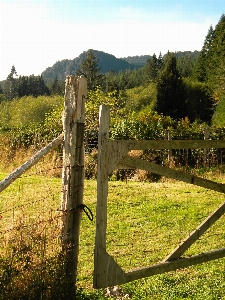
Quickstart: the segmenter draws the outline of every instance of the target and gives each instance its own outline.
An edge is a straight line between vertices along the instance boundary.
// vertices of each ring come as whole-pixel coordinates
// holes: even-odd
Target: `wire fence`
[[[50,293],[50,287],[62,271],[62,267],[57,260],[60,254],[61,247],[60,240],[60,232],[62,213],[60,210],[61,190],[61,179],[48,176],[44,176],[39,173],[45,174],[55,169],[43,168],[43,161],[34,167],[27,173],[22,175],[5,190],[1,192],[0,213],[0,274],[1,278],[0,282],[0,299],[14,299],[10,297],[18,298],[27,296],[24,290],[30,289],[30,298],[33,299],[31,294],[38,295],[44,299],[46,293]],[[50,279],[51,271],[54,278]],[[36,282],[37,288],[33,287]]]
[[[2,299],[9,299],[9,286],[13,289],[18,291],[19,300],[22,282],[27,289],[35,290],[33,282],[39,282],[39,294],[43,299],[58,286],[65,282],[63,278],[63,266],[60,259],[61,245],[61,220],[64,213],[60,208],[61,196],[61,179],[45,175],[55,169],[38,165],[17,180],[1,193],[0,220],[0,252],[1,262],[0,266],[2,275],[1,286]],[[203,192],[201,188],[196,187],[191,190],[183,189],[179,185],[162,182],[156,186],[154,183],[148,184],[129,180],[125,182],[118,182],[110,181],[109,186],[108,213],[107,244],[110,253],[123,268],[127,270],[158,262],[175,247],[224,200],[224,195],[217,195],[212,191]],[[91,223],[89,219],[85,216],[82,221],[80,237],[80,258],[78,284],[82,281],[81,286],[86,281],[88,286],[92,286],[93,258],[95,227],[95,222]],[[214,227],[207,232],[189,252],[190,255],[211,249],[215,249],[223,246],[224,227],[224,215]],[[85,202],[94,211],[96,196],[96,187],[95,182],[86,181],[85,196]],[[199,193],[204,193],[205,202],[201,203],[198,199]],[[61,293],[57,288],[56,292]]]

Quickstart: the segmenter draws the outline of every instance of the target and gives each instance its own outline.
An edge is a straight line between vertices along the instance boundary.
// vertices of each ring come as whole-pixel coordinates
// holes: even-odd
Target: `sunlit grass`
[[[124,182],[109,181],[107,240],[107,250],[124,270],[131,270],[142,266],[146,266],[159,262],[164,258],[191,232],[211,213],[224,201],[224,195],[202,188],[175,181],[164,181],[158,183]],[[13,263],[15,268],[11,275],[10,289],[19,295],[28,288],[42,295],[43,299],[57,299],[50,290],[60,286],[60,272],[57,268],[60,247],[60,213],[56,210],[60,207],[61,197],[61,179],[35,174],[30,171],[30,175],[24,175],[2,192],[0,206],[1,215],[0,226],[1,236],[0,249],[2,266],[0,266],[2,278],[6,279],[3,271]],[[123,285],[122,289],[134,299],[225,299],[224,279],[225,275],[224,258],[214,261],[137,281]],[[105,299],[104,290],[96,291],[92,289],[95,234],[95,218],[92,223],[83,213],[80,234],[80,247],[77,286],[83,290],[81,299]],[[224,215],[211,227],[184,255],[198,254],[213,249],[224,247]],[[84,196],[84,202],[92,211],[95,216],[97,189],[96,181],[85,181]],[[36,281],[40,282],[39,291],[33,287]],[[4,299],[4,293],[0,292],[0,299]],[[7,174],[0,174],[1,180]],[[218,181],[223,181],[222,175]],[[25,299],[36,299],[31,297]]]

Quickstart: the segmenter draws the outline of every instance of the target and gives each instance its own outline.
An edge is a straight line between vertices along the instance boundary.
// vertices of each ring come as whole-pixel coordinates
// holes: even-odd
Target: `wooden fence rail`
[[[25,172],[27,171],[33,166],[38,163],[39,160],[60,144],[61,144],[63,140],[64,135],[63,133],[60,135],[50,143],[39,151],[23,164],[6,177],[0,182],[0,193],[19,177]]]

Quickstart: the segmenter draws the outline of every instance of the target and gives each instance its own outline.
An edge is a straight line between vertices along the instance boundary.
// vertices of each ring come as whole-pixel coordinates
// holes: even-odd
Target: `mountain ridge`
[[[139,68],[143,67],[146,63],[148,59],[152,57],[151,55],[131,56],[120,58],[116,58],[114,55],[106,53],[102,51],[96,50],[91,49],[96,56],[99,60],[99,65],[101,73],[105,74],[111,71],[117,73],[125,70]],[[83,51],[79,56],[73,59],[65,59],[57,62],[51,67],[46,68],[41,74],[45,80],[48,79],[52,79],[65,80],[66,75],[75,75],[77,69],[80,69],[80,64],[85,58],[88,51]],[[191,57],[195,57],[197,58],[200,52],[196,50],[197,51],[182,51],[184,52],[179,51],[175,52],[176,57],[179,59],[185,56]],[[164,58],[167,54],[162,57]]]
[[[91,49],[96,56],[99,60],[99,67],[101,67],[100,72],[104,74],[113,71],[116,73],[123,70],[130,69],[139,68],[144,66],[147,60],[147,59],[151,57],[150,55],[137,56],[124,58],[116,58],[114,55],[106,53],[105,52]],[[66,59],[57,62],[51,67],[46,68],[46,70],[41,73],[44,79],[53,79],[57,78],[59,80],[64,80],[67,74],[75,75],[76,70],[80,68],[80,63],[86,58],[87,51],[83,51],[78,57],[70,60]]]

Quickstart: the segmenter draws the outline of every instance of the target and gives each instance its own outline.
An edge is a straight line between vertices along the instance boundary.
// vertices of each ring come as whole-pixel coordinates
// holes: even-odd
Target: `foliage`
[[[25,147],[29,147],[32,145],[38,148],[42,145],[58,136],[62,131],[62,125],[61,118],[63,106],[63,99],[59,96],[54,96],[50,97],[40,96],[36,98],[30,96],[28,97],[24,97],[10,101],[3,101],[0,105],[0,135],[7,137],[8,143],[10,147],[17,148],[22,146]]]
[[[172,119],[171,117],[167,116],[166,117],[161,114],[157,114],[154,110],[147,108],[141,111],[136,113],[130,113],[126,119],[120,118],[122,119],[112,120],[112,124],[110,132],[112,139],[135,139],[139,140],[158,139],[164,139],[168,131],[170,131],[171,139],[191,139],[189,138],[198,139],[204,139],[204,128],[209,128],[207,124],[197,121],[191,123],[188,118],[177,120]],[[210,130],[211,134],[210,138],[215,139],[219,139],[218,134],[220,138],[224,137],[223,129],[221,127],[216,130],[213,126]]]
[[[178,51],[179,52],[175,52],[175,56],[177,60],[177,67],[182,77],[187,78],[192,78],[193,76],[194,69],[199,56],[199,51],[193,51],[195,52],[187,51],[182,52]],[[165,60],[167,55],[167,54],[162,58]]]
[[[63,96],[64,94],[65,87],[65,83],[61,81],[59,81],[56,77],[51,83],[49,86],[49,88],[51,95],[59,95]]]
[[[153,58],[149,58],[146,63],[145,68],[145,82],[149,83],[150,82],[156,82],[159,74],[161,70],[163,67],[164,63],[162,58],[161,51],[160,54],[158,58],[156,57],[155,52],[152,57]]]
[[[139,113],[131,113],[126,119],[122,119],[119,121],[113,122],[111,128],[110,132],[112,139],[161,139],[164,137],[165,131],[173,122],[172,118],[167,117],[165,118],[161,115],[159,115],[150,109],[146,108],[146,110],[144,110]]]
[[[225,75],[224,71],[225,67],[225,15],[222,15],[218,23],[215,28],[214,32],[214,36],[212,44],[211,49],[210,63],[208,67],[208,81],[214,92],[215,98],[219,101],[224,101],[225,97]]]
[[[134,68],[138,66],[129,63],[125,60],[123,59],[119,59],[112,55],[104,52],[95,50],[89,49],[89,50],[82,53],[77,57],[71,60],[66,59],[61,61],[57,61],[52,67],[48,67],[43,73],[42,71],[42,75],[45,80],[48,79],[54,79],[56,78],[61,81],[65,81],[65,76],[68,75],[75,75],[77,70],[81,68],[81,62],[86,58],[87,54],[88,51],[91,50],[95,56],[96,56],[99,61],[99,66],[101,69],[101,71],[104,75],[112,70],[116,73],[117,73],[122,70],[126,70]]]
[[[149,55],[142,55],[140,56],[133,56],[123,57],[122,59],[128,62],[129,64],[134,65],[138,67],[138,66],[143,67],[146,63],[149,58],[151,58],[151,56]]]
[[[56,78],[53,79],[49,78],[44,78],[44,81],[49,90],[52,96],[53,95],[59,95],[63,97],[64,96],[65,88],[65,80],[59,80]]]
[[[15,98],[20,98],[24,96],[28,96],[30,95],[36,97],[37,97],[41,95],[50,95],[50,91],[46,85],[42,76],[36,76],[32,75],[28,76],[18,76],[14,66],[13,65],[11,71],[6,80],[4,86],[4,93],[7,100],[11,100]]]
[[[62,98],[59,96],[54,96],[50,97],[40,96],[36,98],[31,96],[26,96],[19,99],[16,99],[10,102],[4,101],[0,103],[0,126],[11,127],[27,126],[32,123],[42,123],[45,119],[46,113],[48,113],[56,106],[60,105],[62,102]]]
[[[196,119],[201,121],[210,123],[215,107],[215,102],[213,98],[213,94],[212,90],[207,83],[203,83],[198,81],[194,81],[189,79],[184,80],[184,81],[187,93],[186,111],[186,115],[189,119],[193,123]]]
[[[142,110],[148,107],[149,109],[153,109],[155,105],[156,99],[156,87],[154,83],[152,83],[145,86],[141,86],[130,89],[128,89],[124,92],[123,97],[125,100],[125,111],[128,112],[137,112]]]
[[[11,100],[16,97],[17,97],[18,93],[17,86],[17,81],[15,77],[17,77],[18,76],[14,65],[13,65],[10,73],[7,77],[4,88],[4,93],[7,99]]]
[[[0,94],[3,94],[4,93],[3,90],[2,86],[0,84]]]
[[[224,59],[225,55],[225,15],[222,15],[214,30],[212,26],[210,27],[198,60],[196,64],[195,75],[197,79],[208,84],[212,89],[214,94],[214,98],[217,102],[224,101],[225,97],[224,98],[225,92],[225,84],[224,86],[225,79],[224,75],[225,61]],[[215,117],[219,115],[216,110],[215,112],[214,123],[215,121]],[[222,110],[219,107],[220,115]],[[220,119],[223,116],[219,116]],[[220,107],[224,105],[222,104]]]
[[[177,68],[176,59],[175,55],[173,53],[169,53],[163,69],[160,74],[157,81],[157,99],[155,108],[157,112],[171,117],[175,119],[184,118],[186,110],[186,98],[187,98],[185,86],[182,78]]]
[[[99,61],[97,58],[96,54],[95,56],[92,50],[88,50],[87,54],[85,58],[81,63],[80,66],[81,70],[78,69],[76,72],[76,75],[81,76],[79,75],[84,75],[84,76],[87,80],[87,84],[88,90],[92,90],[96,88],[100,83],[102,78],[102,74],[99,73],[101,68],[102,67],[98,67]]]
[[[144,73],[144,68],[140,68],[136,69],[137,68],[133,69],[122,70],[117,74],[113,71],[111,71],[104,76],[102,86],[103,90],[107,92],[117,91],[118,93],[121,91],[142,85],[143,81]]]
[[[17,93],[18,97],[28,96],[30,95],[34,97],[37,97],[43,95],[50,95],[50,92],[44,81],[43,77],[41,76],[36,76],[33,75],[29,76],[19,76],[17,84]]]
[[[211,25],[205,38],[205,40],[201,51],[198,59],[195,66],[194,73],[194,77],[201,82],[203,82],[207,81],[208,75],[208,69],[210,62],[211,58],[210,60],[211,53],[210,55],[212,43],[214,38],[214,31],[212,25]]]
[[[88,92],[86,104],[86,131],[90,132],[97,132],[98,128],[98,124],[99,108],[102,104],[109,105],[112,113],[113,118],[116,118],[120,113],[120,109],[124,106],[123,99],[118,96],[117,97],[117,92],[105,93],[104,93],[100,87],[98,87],[94,90]]]
[[[225,127],[225,95],[222,95],[219,102],[216,106],[215,112],[214,113],[212,117],[212,121],[211,122],[213,126],[221,128],[221,127]]]

